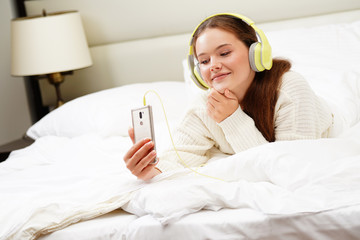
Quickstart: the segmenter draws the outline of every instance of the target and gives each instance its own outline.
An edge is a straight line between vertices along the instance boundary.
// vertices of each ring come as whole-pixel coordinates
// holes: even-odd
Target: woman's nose
[[[210,67],[210,71],[212,72],[216,72],[216,71],[220,70],[222,65],[221,64],[219,61],[213,61]]]

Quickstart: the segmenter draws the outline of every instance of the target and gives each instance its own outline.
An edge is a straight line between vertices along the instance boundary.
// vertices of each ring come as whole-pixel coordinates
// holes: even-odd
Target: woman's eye
[[[208,60],[202,60],[201,59],[200,64],[206,64],[210,61]]]
[[[222,56],[226,56],[230,54],[232,52],[230,51],[225,51],[227,52],[223,52],[219,55]]]

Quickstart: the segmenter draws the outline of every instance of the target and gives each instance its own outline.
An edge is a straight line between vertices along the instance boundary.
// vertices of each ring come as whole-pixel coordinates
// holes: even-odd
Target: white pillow
[[[274,31],[266,33],[273,50],[273,55],[290,59],[293,65],[293,70],[302,74],[312,87],[315,93],[327,101],[331,108],[335,116],[335,125],[331,136],[336,136],[344,130],[349,128],[359,122],[360,118],[360,57],[360,20],[352,23],[331,24],[309,28],[301,28],[278,31]]]
[[[155,90],[160,96],[164,104],[167,116],[170,122],[176,122],[186,109],[188,101],[185,85],[183,82],[164,82],[142,83],[128,85],[101,91],[83,96],[68,102],[59,108],[49,113],[28,129],[27,134],[31,138],[36,139],[40,137],[52,135],[52,136],[73,137],[85,134],[95,133],[105,137],[114,135],[127,136],[128,129],[131,125],[131,109],[143,106],[143,97],[146,91],[151,90]],[[155,124],[161,123],[161,127],[165,125],[163,111],[160,102],[155,94],[151,92],[146,95],[146,103],[153,106],[153,111]]]

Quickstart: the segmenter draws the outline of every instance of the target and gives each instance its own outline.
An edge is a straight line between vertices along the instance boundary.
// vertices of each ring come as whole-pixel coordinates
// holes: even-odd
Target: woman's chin
[[[217,91],[222,94],[224,94],[225,90],[225,88],[221,86],[215,86],[217,85],[213,86],[213,88]]]

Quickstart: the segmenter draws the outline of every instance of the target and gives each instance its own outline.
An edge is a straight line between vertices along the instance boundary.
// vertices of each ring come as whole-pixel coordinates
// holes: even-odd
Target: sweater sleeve
[[[252,147],[267,143],[267,140],[263,136],[260,131],[256,128],[254,120],[250,117],[244,112],[242,110],[239,105],[237,110],[230,116],[221,122],[219,124],[223,131],[227,140],[233,149],[237,153],[243,151]]]
[[[199,114],[196,109],[190,109],[183,119],[180,125],[179,125],[174,133],[173,138],[178,154],[172,146],[167,150],[163,152],[159,155],[159,162],[157,166],[161,171],[167,171],[185,167],[194,167],[206,163],[209,158],[208,154],[209,150],[214,146],[214,141],[211,137],[211,134],[198,115]]]

